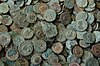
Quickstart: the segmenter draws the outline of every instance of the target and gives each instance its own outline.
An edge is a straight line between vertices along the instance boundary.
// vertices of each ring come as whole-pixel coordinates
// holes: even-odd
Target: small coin
[[[45,41],[43,40],[38,40],[33,43],[34,45],[34,50],[37,52],[44,52],[46,50],[47,46]]]
[[[17,46],[18,46],[24,41],[26,40],[22,37],[23,36],[17,35],[13,37],[15,38],[11,39],[13,40],[13,44]]]
[[[10,42],[11,41],[11,37],[9,33],[7,32],[0,32],[0,44],[3,46],[7,46]]]
[[[88,3],[88,1],[86,0],[76,0],[76,4],[80,7],[86,7]]]
[[[33,50],[33,47],[31,42],[29,41],[25,41],[21,43],[18,47],[19,53],[24,56],[27,56],[31,54]]]
[[[83,40],[87,43],[93,43],[94,42],[96,38],[94,33],[86,32],[83,36]]]
[[[8,28],[4,25],[0,25],[0,32],[8,32]]]
[[[55,20],[56,18],[56,12],[52,9],[48,9],[45,11],[44,12],[43,16],[46,21],[50,22]]]
[[[8,15],[2,15],[2,21],[1,19],[2,24],[7,25],[8,26],[12,24],[12,18]]]
[[[97,59],[93,58],[90,58],[86,61],[85,66],[99,66],[99,63]]]
[[[91,50],[92,52],[95,56],[100,57],[100,44],[96,44],[92,46]]]
[[[67,28],[65,32],[66,39],[75,39],[76,37],[76,31],[75,33],[74,29]]]
[[[86,21],[82,19],[78,20],[77,20],[75,24],[75,29],[78,31],[83,31],[87,29],[88,25],[87,21]]]
[[[9,48],[6,54],[7,59],[9,59],[11,61],[15,61],[19,56],[18,51],[14,48]]]
[[[0,13],[2,14],[3,13],[7,13],[9,11],[9,7],[7,3],[1,3],[0,6]]]
[[[35,65],[40,64],[42,60],[41,56],[40,56],[36,54],[34,54],[31,58],[31,63]]]
[[[55,43],[52,45],[52,48],[53,52],[58,53],[58,54],[61,53],[63,49],[63,45],[59,42]]]
[[[85,11],[81,11],[77,13],[76,16],[76,20],[84,19],[85,21],[87,19],[88,15]]]
[[[32,38],[33,36],[33,30],[31,30],[31,28],[26,27],[24,28],[23,28],[21,32],[21,36],[26,39]]]
[[[68,65],[70,66],[80,66],[78,63],[74,62],[73,62]]]
[[[82,57],[83,53],[83,49],[79,46],[77,45],[73,47],[73,54],[77,57]]]

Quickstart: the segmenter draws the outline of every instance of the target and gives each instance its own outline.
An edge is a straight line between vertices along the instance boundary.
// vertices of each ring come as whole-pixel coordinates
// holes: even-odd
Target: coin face
[[[6,54],[7,59],[9,59],[11,61],[15,61],[19,56],[18,52],[15,48],[12,48],[8,49],[8,50]]]
[[[46,21],[50,22],[55,20],[56,18],[56,12],[52,9],[48,9],[44,12],[43,16]]]
[[[83,40],[87,43],[93,43],[94,42],[96,38],[94,33],[86,32],[83,36]]]
[[[83,31],[87,29],[88,25],[87,21],[86,21],[82,19],[78,20],[77,20],[75,25],[75,29],[78,31]]]
[[[29,41],[25,41],[21,43],[18,47],[19,53],[24,56],[27,56],[31,54],[33,50],[33,47],[31,42]]]
[[[89,65],[94,66],[99,66],[99,63],[97,59],[93,58],[89,58],[86,62],[85,66],[91,66]]]
[[[38,40],[33,43],[34,45],[34,50],[37,52],[42,52],[46,50],[47,46],[45,41],[43,40]]]
[[[88,3],[88,1],[86,0],[76,0],[76,4],[80,7],[86,7]]]
[[[3,46],[7,46],[10,42],[11,41],[11,37],[9,33],[7,32],[0,32],[0,44]]]

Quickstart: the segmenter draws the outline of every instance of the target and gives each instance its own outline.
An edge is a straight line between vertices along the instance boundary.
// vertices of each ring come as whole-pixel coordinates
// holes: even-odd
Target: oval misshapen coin
[[[37,52],[44,52],[46,50],[47,46],[45,41],[43,40],[38,40],[34,41],[33,45],[34,43],[34,50]]]
[[[96,44],[92,46],[91,50],[93,54],[97,57],[100,57],[100,44]]]
[[[23,28],[21,32],[21,36],[26,39],[32,38],[33,37],[33,33],[34,33],[32,29],[27,27],[26,27],[24,28]]]
[[[82,57],[83,53],[83,49],[79,46],[77,45],[73,47],[73,54],[77,57]]]
[[[0,13],[2,14],[3,13],[7,13],[9,11],[9,7],[7,3],[1,3],[0,6]]]
[[[25,41],[21,43],[18,47],[19,53],[24,56],[27,56],[31,54],[33,50],[33,47],[31,42],[29,41]]]
[[[81,11],[77,13],[76,16],[76,20],[84,19],[85,21],[87,19],[88,15],[85,11]]]
[[[55,43],[54,43],[51,48],[52,48],[52,51],[59,54],[60,53],[61,53],[63,49],[63,45],[59,42]]]
[[[13,44],[17,46],[18,46],[24,41],[26,40],[20,35],[15,35],[17,36],[13,36],[15,37],[11,40],[13,40]]]
[[[8,15],[2,15],[2,19],[1,20],[2,24],[7,25],[8,26],[12,24],[12,18]]]
[[[86,60],[85,66],[99,66],[99,63],[97,59],[93,58],[90,58]]]
[[[4,25],[0,25],[0,32],[8,32],[8,28]]]
[[[11,37],[9,33],[7,32],[0,32],[0,44],[3,46],[8,46],[9,42],[10,44],[11,38]]]
[[[92,13],[88,13],[87,23],[88,22],[90,24],[92,24],[94,22],[94,18],[95,19],[93,14]]]
[[[55,20],[56,18],[56,12],[52,9],[48,9],[45,11],[44,12],[43,16],[46,21],[50,22]]]
[[[15,61],[19,56],[19,55],[18,51],[14,48],[9,48],[6,54],[7,59],[9,59],[11,61]]]
[[[87,29],[88,25],[87,21],[86,21],[82,19],[78,20],[77,20],[75,24],[75,29],[78,31],[83,31]]]
[[[40,64],[42,60],[41,56],[40,56],[36,54],[34,54],[31,58],[31,63],[35,65],[36,65]]]
[[[74,29],[67,28],[65,32],[66,39],[67,39],[71,40],[76,38],[76,31],[75,33]]]
[[[87,43],[93,43],[96,39],[96,37],[94,33],[86,32],[83,36],[83,40]]]
[[[88,3],[88,1],[86,0],[76,0],[76,4],[80,7],[86,7]]]

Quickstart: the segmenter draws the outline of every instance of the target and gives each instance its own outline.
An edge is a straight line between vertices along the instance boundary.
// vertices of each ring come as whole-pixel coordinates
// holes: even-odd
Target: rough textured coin
[[[43,33],[47,35],[46,36],[50,38],[56,36],[57,34],[56,24],[55,26],[53,23],[49,23],[45,22],[42,21],[41,23],[43,32],[45,32]]]
[[[94,18],[95,19],[93,14],[92,13],[88,13],[87,23],[88,22],[90,24],[92,24],[94,22]]]
[[[8,32],[8,28],[4,25],[0,25],[0,32]]]
[[[33,47],[31,42],[29,41],[25,41],[21,43],[18,47],[19,53],[24,56],[27,56],[31,54],[33,50]]]
[[[99,66],[99,63],[97,59],[93,58],[89,58],[86,62],[85,66]]]
[[[43,16],[45,20],[50,22],[55,20],[56,18],[56,12],[52,9],[48,9],[45,11],[44,12]]]
[[[15,35],[17,36],[14,36],[13,40],[13,44],[17,46],[18,46],[24,41],[26,40],[20,35]]]
[[[34,50],[37,52],[44,52],[46,50],[47,46],[45,41],[43,40],[37,40],[33,43],[34,45]]]
[[[84,19],[85,21],[87,19],[88,15],[85,11],[81,11],[77,13],[76,16],[76,20]]]
[[[80,7],[86,7],[88,3],[88,1],[86,0],[76,0],[76,4]]]
[[[42,60],[41,56],[40,56],[36,54],[34,54],[31,58],[31,63],[35,65],[40,64]]]
[[[2,21],[1,19],[2,24],[7,25],[8,26],[12,24],[12,18],[8,15],[2,15]]]
[[[72,9],[74,6],[74,2],[76,1],[72,0],[65,0],[64,2],[64,6],[69,9]]]
[[[61,53],[63,49],[63,45],[59,42],[55,43],[52,45],[52,48],[53,52],[58,53],[58,54]]]
[[[70,66],[80,66],[78,63],[74,62],[73,62],[68,65]]]
[[[3,46],[7,46],[10,42],[11,41],[11,37],[9,33],[7,32],[0,32],[0,44]]]
[[[9,48],[6,54],[7,59],[9,59],[11,61],[16,61],[14,60],[18,59],[19,55],[17,50],[14,48]]]
[[[100,44],[96,44],[92,46],[91,50],[92,52],[95,56],[100,57]]]
[[[83,36],[83,40],[87,43],[93,43],[94,42],[96,38],[94,33],[86,32]]]
[[[75,25],[75,29],[78,31],[83,31],[87,29],[88,25],[87,21],[86,21],[82,19],[78,20],[77,20]]]
[[[7,13],[9,11],[9,7],[7,3],[1,3],[0,6],[0,14],[3,13]]]
[[[76,37],[76,31],[75,33],[74,29],[67,28],[65,32],[66,39],[75,39]]]
[[[77,45],[73,47],[73,54],[77,57],[82,57],[83,53],[83,49],[79,46]]]
[[[24,28],[23,28],[21,32],[21,36],[26,39],[32,38],[33,34],[33,30],[31,30],[31,28],[26,27]]]

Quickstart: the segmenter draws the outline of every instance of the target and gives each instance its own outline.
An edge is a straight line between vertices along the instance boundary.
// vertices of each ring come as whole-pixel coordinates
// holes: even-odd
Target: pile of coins
[[[100,66],[100,0],[0,0],[0,66]]]

